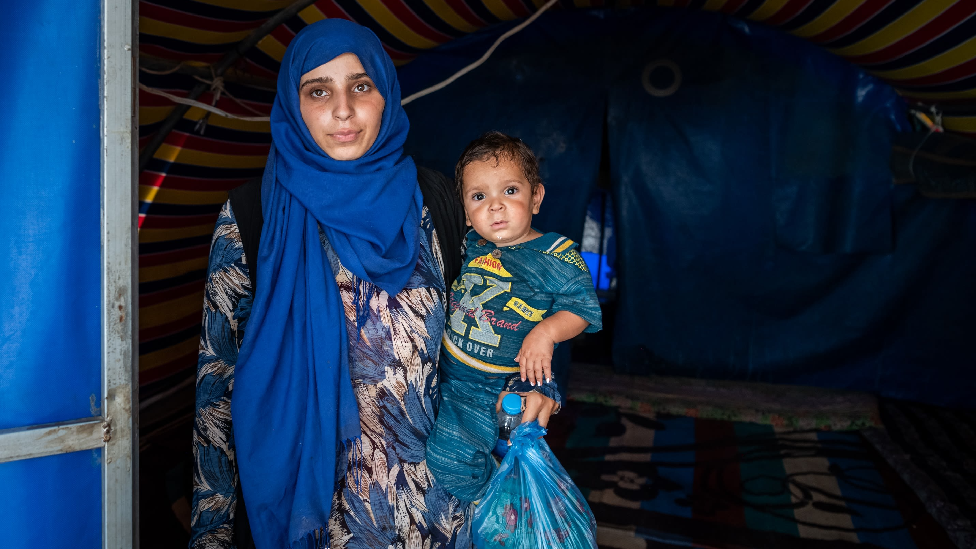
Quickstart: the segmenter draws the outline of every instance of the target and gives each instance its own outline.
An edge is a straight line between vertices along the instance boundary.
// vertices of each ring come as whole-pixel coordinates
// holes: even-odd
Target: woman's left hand
[[[537,419],[540,426],[546,427],[550,416],[558,410],[559,404],[554,400],[537,392],[517,393],[524,398],[524,408],[522,418],[522,423],[526,423]],[[509,392],[503,390],[500,394],[496,403],[496,413],[501,410],[501,401]]]

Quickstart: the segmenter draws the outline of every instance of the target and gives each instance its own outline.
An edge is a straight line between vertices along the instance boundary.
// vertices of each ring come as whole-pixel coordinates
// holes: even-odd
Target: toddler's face
[[[531,228],[532,215],[538,213],[544,194],[544,186],[538,185],[534,191],[517,164],[509,158],[500,157],[496,165],[495,159],[473,162],[464,168],[462,195],[467,224],[475,229],[480,236],[500,246],[508,246],[521,243],[540,235]]]

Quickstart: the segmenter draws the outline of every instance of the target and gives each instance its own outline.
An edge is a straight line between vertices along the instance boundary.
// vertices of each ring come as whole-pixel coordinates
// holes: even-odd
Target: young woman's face
[[[299,86],[300,107],[302,118],[314,140],[328,156],[336,160],[354,160],[363,156],[376,140],[380,128],[385,102],[355,54],[346,53],[302,75]]]

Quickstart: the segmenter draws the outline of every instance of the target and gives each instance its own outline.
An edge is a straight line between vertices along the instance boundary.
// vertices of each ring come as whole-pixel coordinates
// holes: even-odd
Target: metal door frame
[[[100,120],[101,156],[100,184],[101,276],[101,416],[0,430],[0,463],[98,448],[102,448],[102,548],[107,549],[138,548],[138,375],[137,312],[138,251],[137,220],[138,204],[136,158],[137,116],[134,84],[136,80],[137,18],[134,0],[101,0]]]

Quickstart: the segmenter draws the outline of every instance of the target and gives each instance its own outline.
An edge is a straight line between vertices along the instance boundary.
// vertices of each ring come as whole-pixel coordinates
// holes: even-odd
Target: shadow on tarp
[[[617,371],[814,385],[857,390],[948,405],[971,406],[976,323],[976,203],[932,200],[920,196],[912,186],[894,186],[888,165],[894,133],[908,129],[904,103],[889,86],[824,50],[780,31],[715,14],[643,8],[548,13],[500,46],[488,62],[444,89],[407,105],[412,127],[407,149],[420,163],[449,173],[465,144],[491,128],[520,136],[539,154],[548,193],[535,225],[579,239],[588,198],[597,178],[603,128],[607,127],[618,246],[619,301],[613,353]],[[479,57],[507,25],[466,36],[430,52],[400,69],[405,96]]]

